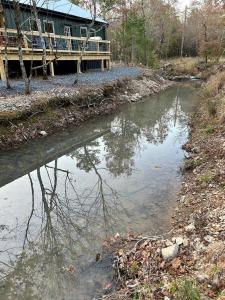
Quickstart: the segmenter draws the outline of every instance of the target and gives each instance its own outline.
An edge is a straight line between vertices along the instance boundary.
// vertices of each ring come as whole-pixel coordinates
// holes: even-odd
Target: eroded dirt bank
[[[193,117],[190,127],[190,137],[188,143],[183,146],[187,153],[187,157],[183,168],[184,174],[182,186],[173,218],[173,230],[161,237],[136,237],[129,233],[126,239],[117,235],[110,243],[119,243],[114,255],[115,260],[114,265],[116,279],[120,287],[119,291],[104,297],[104,299],[162,299],[167,300],[171,299],[184,300],[213,299],[224,300],[225,296],[225,163],[225,99],[223,87],[221,80],[223,74],[219,72],[219,79],[217,74],[203,88],[203,97],[198,110]]]
[[[8,149],[17,147],[21,144],[33,139],[51,134],[62,128],[66,128],[71,125],[77,126],[86,120],[92,117],[104,114],[108,114],[116,110],[119,105],[139,101],[142,97],[156,93],[168,87],[173,83],[166,80],[150,70],[143,70],[141,75],[136,78],[124,78],[97,86],[83,87],[85,86],[75,87],[65,87],[57,88],[51,91],[34,93],[32,96],[17,96],[12,98],[2,99],[0,105],[0,149]]]

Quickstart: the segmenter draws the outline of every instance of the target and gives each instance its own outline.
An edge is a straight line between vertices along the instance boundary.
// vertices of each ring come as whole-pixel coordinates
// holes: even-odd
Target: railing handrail
[[[44,37],[60,39],[69,40],[82,41],[86,41],[86,38],[84,37],[76,37],[72,36],[58,35],[50,33],[42,33],[43,38]],[[88,42],[92,42],[97,44],[100,43],[110,44],[111,42],[112,41],[106,40],[99,40],[93,39],[92,41],[91,36],[88,40]],[[33,36],[39,36],[39,32],[37,31],[22,31],[22,34],[26,36],[26,35]],[[6,29],[6,32],[9,33],[13,33],[17,34],[17,31],[14,29]],[[0,28],[0,32],[5,32],[5,30],[4,28]]]

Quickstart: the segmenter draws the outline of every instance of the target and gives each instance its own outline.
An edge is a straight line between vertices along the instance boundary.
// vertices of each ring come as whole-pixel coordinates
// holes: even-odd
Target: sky
[[[179,10],[180,9],[184,9],[187,4],[188,6],[191,2],[191,0],[179,0],[178,3]]]

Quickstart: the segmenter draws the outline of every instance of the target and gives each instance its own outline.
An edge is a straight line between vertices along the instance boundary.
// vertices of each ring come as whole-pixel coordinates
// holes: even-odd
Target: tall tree
[[[47,58],[45,41],[42,32],[42,30],[40,21],[38,17],[38,14],[36,0],[32,0],[32,9],[34,17],[35,22],[37,26],[38,31],[41,43],[43,51],[42,59],[43,69],[43,79],[46,80],[48,79],[47,70]]]
[[[18,0],[13,0],[14,15],[14,19],[16,27],[17,35],[17,41],[18,53],[21,71],[25,86],[25,94],[30,94],[31,90],[30,83],[30,79],[28,78],[24,62],[23,57],[23,49],[22,51],[23,45],[23,36],[21,26],[21,17],[20,4]]]
[[[1,0],[0,1],[0,13],[2,16],[2,25],[4,29],[4,35],[3,33],[4,39],[4,46],[5,44],[4,51],[4,57],[5,65],[6,83],[6,88],[9,89],[11,88],[9,79],[8,62],[8,36],[6,24],[5,17],[4,7],[3,6]]]

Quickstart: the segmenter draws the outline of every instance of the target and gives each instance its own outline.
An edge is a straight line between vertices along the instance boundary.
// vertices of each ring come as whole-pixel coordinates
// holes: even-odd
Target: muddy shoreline
[[[162,299],[167,300],[202,299],[207,300],[212,299],[225,300],[225,202],[225,175],[224,171],[225,159],[225,121],[224,90],[221,86],[216,96],[207,99],[203,97],[190,123],[190,136],[188,142],[182,147],[188,152],[183,168],[184,173],[182,187],[177,200],[177,205],[172,218],[172,230],[163,236],[150,237],[139,237],[129,234],[125,237],[116,237],[117,243],[120,242],[120,246],[114,253],[114,265],[116,279],[119,285],[119,291],[103,297],[103,299]],[[206,82],[206,89],[210,88]]]
[[[51,92],[41,92],[33,94],[31,99],[29,95],[27,98],[20,96],[8,99],[7,104],[0,112],[0,150],[7,150],[16,148],[32,139],[43,138],[60,130],[73,126],[78,126],[88,119],[113,112],[120,106],[124,104],[140,101],[143,97],[160,92],[165,89],[173,83],[160,77],[156,72],[144,69],[141,75],[136,78],[123,78],[101,85],[94,87],[60,88]]]

